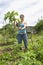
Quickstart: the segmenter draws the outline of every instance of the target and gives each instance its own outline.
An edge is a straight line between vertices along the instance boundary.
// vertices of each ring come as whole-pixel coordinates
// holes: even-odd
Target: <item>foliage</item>
[[[33,45],[30,41],[29,44],[28,49],[30,50],[28,50],[24,52],[25,51],[18,49],[20,48],[18,44],[17,43],[15,44],[10,48],[14,49],[10,52],[4,52],[4,53],[0,55],[0,65],[5,65],[3,64],[8,65],[43,65],[43,38],[38,38],[42,36],[37,35],[34,35],[33,38],[33,40],[35,40],[33,43]],[[36,41],[36,39],[37,39],[37,40]],[[9,47],[10,47],[10,46],[9,45]]]
[[[4,28],[0,29],[0,33],[1,33],[3,37],[6,37],[2,39],[6,42],[3,43],[8,43],[9,39],[9,38],[15,38],[17,34],[17,30],[18,30],[15,26],[15,22],[18,21],[19,23],[19,19],[15,17],[18,16],[18,12],[12,11],[10,13],[10,11],[6,13],[4,17],[5,23],[8,18],[9,22],[9,23],[2,27]],[[13,42],[15,41],[12,39],[12,43]],[[11,42],[11,41],[10,40],[10,42]]]
[[[4,20],[6,21],[8,18],[9,22],[15,21],[17,19],[14,17],[18,16],[18,12],[12,11],[11,12],[7,12],[5,15]]]
[[[40,31],[43,30],[43,20],[38,20],[40,21],[36,24],[35,28],[38,33]]]
[[[13,28],[15,27],[11,24],[6,24],[8,25],[4,26],[1,32],[1,36],[5,38],[2,39],[5,40],[5,43],[10,42],[12,42],[8,39],[12,39],[13,43],[15,41],[11,38],[16,38],[17,34],[17,28]]]

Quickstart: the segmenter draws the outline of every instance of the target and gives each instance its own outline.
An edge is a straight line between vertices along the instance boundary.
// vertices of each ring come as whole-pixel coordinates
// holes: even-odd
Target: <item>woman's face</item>
[[[23,22],[24,21],[24,17],[20,17],[21,22]]]

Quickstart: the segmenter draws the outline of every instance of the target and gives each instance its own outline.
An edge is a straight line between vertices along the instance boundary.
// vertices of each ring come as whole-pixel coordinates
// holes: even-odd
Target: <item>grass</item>
[[[31,42],[31,39],[28,39],[29,42],[28,47],[30,49],[25,52],[22,50],[20,50],[18,44],[10,45],[4,46],[0,46],[0,50],[4,50],[7,49],[7,50],[6,51],[2,51],[2,53],[0,53],[0,65],[43,65],[43,35],[41,35],[37,34],[39,35],[32,35],[32,40]],[[8,49],[12,49],[14,50],[10,50],[10,51]],[[33,41],[33,44],[32,42]]]

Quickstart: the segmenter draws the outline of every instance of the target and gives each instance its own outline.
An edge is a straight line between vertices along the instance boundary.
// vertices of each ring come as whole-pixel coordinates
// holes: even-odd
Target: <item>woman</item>
[[[28,43],[26,30],[27,25],[28,24],[24,23],[24,15],[22,13],[20,16],[20,23],[18,29],[18,39],[17,37],[19,46],[21,42],[22,44],[22,40],[23,40],[25,48],[26,50],[27,48]]]

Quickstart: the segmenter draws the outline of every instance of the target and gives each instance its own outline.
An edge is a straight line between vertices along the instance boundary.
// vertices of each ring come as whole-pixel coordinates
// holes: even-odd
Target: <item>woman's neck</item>
[[[21,21],[21,23],[24,23],[24,21]]]

